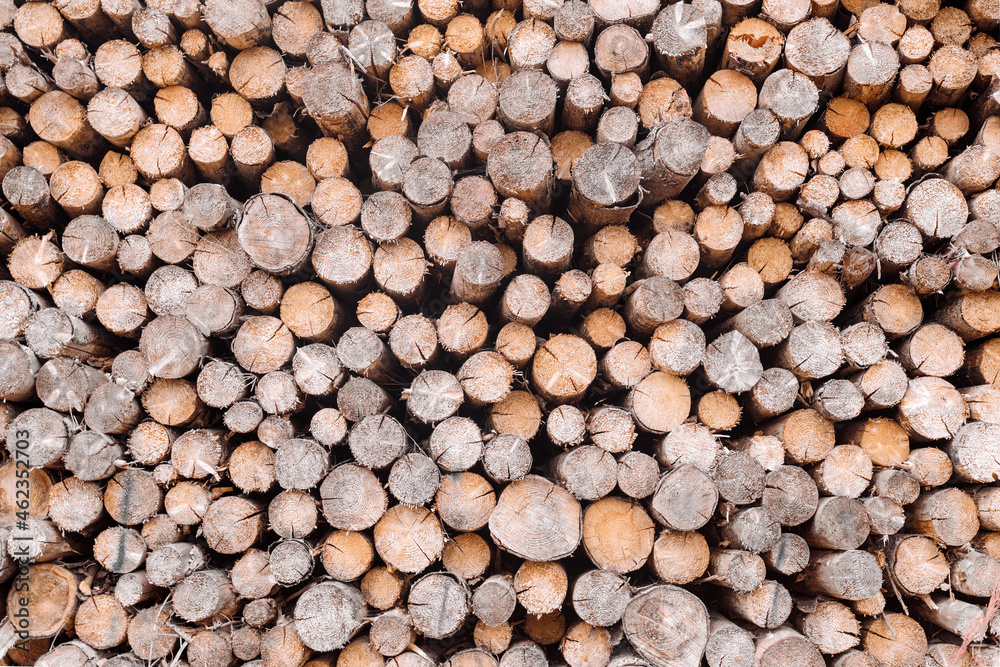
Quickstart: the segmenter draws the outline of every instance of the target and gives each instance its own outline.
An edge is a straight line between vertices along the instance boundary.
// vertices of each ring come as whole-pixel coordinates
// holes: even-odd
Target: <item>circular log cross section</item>
[[[489,519],[490,534],[498,546],[518,557],[533,561],[550,561],[565,557],[573,553],[579,545],[582,538],[582,516],[580,503],[566,490],[539,476],[529,475],[522,480],[513,482],[504,489]]]

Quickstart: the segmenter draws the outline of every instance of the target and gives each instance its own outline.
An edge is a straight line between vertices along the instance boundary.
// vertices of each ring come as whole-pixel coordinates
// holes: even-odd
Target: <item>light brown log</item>
[[[177,433],[172,429],[154,421],[144,421],[135,427],[129,436],[128,443],[128,450],[134,461],[150,465],[161,462],[167,454],[173,441],[177,437]]]
[[[17,618],[18,613],[36,619],[34,624],[28,631],[28,638],[53,637],[73,622],[78,603],[76,596],[78,591],[79,581],[75,574],[60,566],[49,563],[26,566],[24,576],[28,588],[23,595],[8,594],[8,612],[11,618]]]
[[[626,401],[626,407],[630,410],[637,425],[643,430],[654,433],[665,433],[670,431],[681,423],[690,412],[690,396],[684,381],[661,371],[655,371],[648,375],[631,390]]]
[[[915,620],[902,614],[888,614],[865,625],[862,631],[862,646],[877,659],[884,664],[905,665],[917,665],[927,651],[927,641],[924,631]]]
[[[808,665],[817,667],[824,664],[823,657],[812,642],[804,636],[788,627],[784,626],[770,632],[762,630],[757,632],[756,659],[762,665]]]
[[[374,567],[367,572],[361,582],[360,588],[365,601],[368,605],[381,610],[390,609],[397,603],[405,589],[405,583],[400,574],[391,571],[383,567]]]
[[[478,530],[487,524],[489,514],[496,505],[495,493],[487,480],[475,473],[463,472],[442,476],[441,485],[436,494],[436,504],[439,515],[444,523],[455,530]]]
[[[215,551],[222,553],[241,553],[256,542],[263,530],[263,521],[260,517],[260,507],[258,503],[239,496],[226,496],[212,502],[203,520],[203,531],[208,545]]]
[[[774,26],[758,18],[745,18],[745,13],[739,18],[727,17],[728,4],[724,9],[724,22],[728,25],[734,25],[727,40],[722,60],[726,69],[732,69],[745,75],[757,85],[761,84],[776,66],[784,44],[784,37]]]
[[[440,350],[436,329],[430,320],[420,315],[410,315],[401,318],[393,325],[389,335],[389,345],[394,355],[404,367],[418,372],[439,358]]]
[[[819,602],[814,609],[805,613],[797,619],[796,625],[800,628],[806,638],[814,644],[823,654],[839,654],[859,644],[860,625],[853,612],[846,606],[836,601]]]
[[[245,492],[257,492],[268,491],[273,487],[275,480],[273,468],[274,464],[274,451],[257,441],[248,441],[235,448],[229,459],[229,475],[236,487]]]
[[[496,510],[492,513],[489,522],[491,536],[498,545],[515,554],[521,554],[539,560],[548,560],[573,551],[582,539],[579,525],[580,505],[568,492],[557,487],[542,477],[529,476],[508,486],[501,493]],[[540,511],[551,512],[552,520],[539,523],[524,515],[515,516],[513,506],[537,506]],[[562,517],[557,522],[554,517]]]

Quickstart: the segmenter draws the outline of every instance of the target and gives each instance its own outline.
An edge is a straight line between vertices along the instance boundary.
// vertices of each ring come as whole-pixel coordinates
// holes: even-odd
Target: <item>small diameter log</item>
[[[77,633],[81,640],[91,647],[99,650],[110,649],[119,645],[125,640],[127,627],[129,619],[122,604],[111,595],[97,595],[87,599],[82,603],[77,611],[76,621],[79,622]]]
[[[618,469],[618,485],[620,490],[628,496],[637,499],[647,498],[654,492],[658,481],[659,469],[654,458],[640,452],[628,452],[619,458]]]
[[[712,554],[709,568],[710,580],[719,585],[740,592],[748,592],[753,590],[763,582],[766,573],[764,561],[760,556],[741,550],[716,548]]]
[[[788,532],[782,534],[775,546],[770,550],[764,553],[763,557],[767,565],[774,570],[786,575],[795,574],[803,571],[809,563],[811,552],[805,540],[797,534]]]
[[[500,483],[523,479],[531,469],[533,461],[531,451],[523,437],[514,433],[501,433],[499,437],[493,438],[485,449],[482,456],[483,466],[489,477],[494,481]],[[513,428],[500,424],[501,429],[519,430],[516,424]],[[531,432],[524,432],[524,436],[531,437]],[[538,425],[533,423],[530,428],[537,429]],[[535,415],[531,415],[532,422],[536,419]]]
[[[918,604],[916,612],[920,618],[961,637],[972,637],[974,641],[982,641],[984,637],[988,626],[983,622],[983,609],[975,604],[944,595],[939,594],[930,598],[924,604]],[[928,656],[933,652],[929,649]]]
[[[721,667],[728,665],[745,663],[750,664],[753,660],[755,648],[753,636],[748,632],[721,614],[715,611],[710,611],[710,634],[705,650],[705,658],[710,667]]]
[[[531,614],[538,616],[552,613],[558,610],[566,598],[568,582],[567,575],[564,567],[556,562],[529,562],[522,563],[515,574],[513,585],[518,598],[518,602]]]
[[[490,577],[481,583],[474,592],[472,599],[472,613],[483,622],[491,626],[496,626],[506,622],[514,611],[517,602],[517,598],[513,583],[513,577],[509,574],[504,573]]]
[[[791,610],[791,597],[786,588],[779,583],[771,580],[765,580],[761,586],[749,593],[740,593],[727,589],[721,591],[720,601],[722,609],[732,616],[745,620],[760,628],[767,629],[776,628],[783,624],[790,614]]]

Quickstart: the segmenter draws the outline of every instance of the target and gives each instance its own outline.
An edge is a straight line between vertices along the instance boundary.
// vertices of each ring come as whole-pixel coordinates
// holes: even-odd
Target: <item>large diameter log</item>
[[[504,197],[515,197],[522,200],[537,212],[547,212],[550,206],[554,181],[554,165],[551,150],[547,142],[532,133],[517,131],[503,136],[490,150],[487,161],[487,172],[498,193]]]
[[[332,61],[314,69],[305,84],[303,103],[310,116],[316,121],[324,135],[337,138],[350,150],[356,150],[368,141],[367,123],[369,114],[369,102],[360,79],[354,73],[354,69],[345,61]]]
[[[685,590],[671,585],[660,585],[645,589],[633,597],[626,608],[622,621],[622,629],[634,649],[650,663],[664,667],[699,667],[709,638],[709,614],[704,604],[699,598]]]
[[[650,501],[650,509],[655,519],[672,530],[685,531],[695,530],[705,525],[711,517],[718,502],[718,493],[714,481],[705,473],[690,464],[684,464],[664,475]]]
[[[437,572],[426,575],[414,583],[408,597],[408,611],[416,630],[429,639],[444,639],[459,631],[469,613],[471,604],[469,591],[465,582],[454,574]]]
[[[697,174],[708,146],[711,135],[704,126],[685,118],[654,127],[644,141],[637,145],[635,150],[642,176],[641,185],[648,193],[643,202],[643,207],[652,207],[678,194]]]
[[[536,353],[533,361],[532,384],[544,399],[555,404],[572,403],[582,399],[596,376],[597,369],[596,356],[592,348],[582,339],[572,335],[562,334],[555,336],[542,345]]]
[[[72,625],[78,604],[77,596],[79,585],[77,577],[67,569],[51,563],[45,563],[27,567],[23,577],[22,590],[18,591],[15,586],[11,586],[7,599],[7,617],[15,624],[20,617],[30,618],[26,635],[31,638],[53,637]]]
[[[368,611],[360,591],[352,586],[341,582],[327,581],[312,585],[303,592],[296,602],[294,610],[295,627],[303,644],[317,651],[329,651],[343,648],[358,630]]]
[[[641,201],[642,195],[639,189],[640,175],[637,161],[632,151],[616,143],[602,142],[587,149],[582,156],[573,162],[572,171],[573,186],[570,194],[569,215],[575,221],[595,226],[625,223]]]
[[[582,516],[580,504],[569,492],[546,479],[535,475],[531,475],[508,485],[501,494],[496,507],[490,516],[489,525],[490,534],[496,544],[518,557],[533,561],[552,561],[571,555],[578,547],[582,538]]]
[[[997,480],[1000,474],[1000,425],[981,421],[974,421],[963,426],[944,449],[951,459],[956,476],[963,481],[988,484]]]
[[[238,242],[255,266],[275,274],[284,275],[295,272],[304,265],[310,256],[314,240],[314,226],[302,209],[286,196],[274,194],[258,194],[246,202],[243,215],[237,227]]]
[[[927,649],[926,634],[917,621],[904,614],[892,613],[883,615],[866,626],[862,632],[862,646],[882,664],[903,667],[918,667],[922,662]]]

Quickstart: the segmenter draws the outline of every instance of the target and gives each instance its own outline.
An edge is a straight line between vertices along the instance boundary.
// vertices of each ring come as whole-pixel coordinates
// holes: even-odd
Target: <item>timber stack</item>
[[[968,667],[1000,664],[1000,185],[1000,5],[994,0],[684,0],[0,0],[0,615],[0,664],[51,667],[487,667]]]

